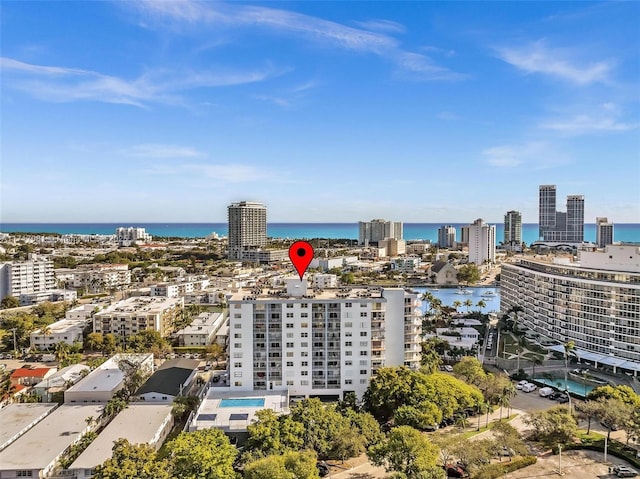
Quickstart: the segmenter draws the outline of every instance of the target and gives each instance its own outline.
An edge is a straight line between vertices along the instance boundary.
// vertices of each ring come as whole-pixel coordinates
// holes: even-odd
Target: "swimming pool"
[[[594,388],[594,386],[581,384],[577,382],[571,380],[567,380],[567,390],[573,394],[579,397],[584,397],[590,393]],[[565,390],[565,380],[560,378],[551,380],[540,378],[535,378],[534,381],[535,381],[560,390],[563,391]]]
[[[265,398],[231,398],[227,399],[221,399],[219,406],[220,408],[233,407],[264,407],[265,402]]]

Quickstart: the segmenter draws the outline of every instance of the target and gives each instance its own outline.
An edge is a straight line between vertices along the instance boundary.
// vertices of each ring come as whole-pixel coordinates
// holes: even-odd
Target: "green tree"
[[[378,369],[376,376],[372,378],[364,395],[364,402],[366,410],[382,423],[394,417],[394,412],[403,406],[413,406],[423,410],[429,402],[435,404],[444,417],[452,417],[457,412],[469,408],[474,408],[483,403],[483,398],[481,393],[476,387],[469,385],[450,375],[441,373],[427,374],[403,366],[394,368],[388,367]]]
[[[442,413],[434,403],[430,402],[425,402],[418,407],[405,405],[398,408],[394,415],[394,421],[396,425],[407,425],[419,430],[424,430],[439,424],[442,420]]]
[[[235,446],[231,445],[227,436],[220,429],[206,429],[193,432],[183,432],[167,444],[168,457],[172,467],[172,478],[177,479],[198,479],[202,478],[235,479],[236,475],[233,468],[233,464],[237,454]]]
[[[474,263],[468,263],[459,268],[457,274],[457,281],[468,284],[473,284],[477,282],[481,279],[481,275],[478,266]]]
[[[340,458],[334,448],[334,444],[338,441],[338,437],[342,435],[353,437],[351,431],[352,427],[350,421],[338,411],[335,404],[324,404],[317,398],[306,399],[297,403],[291,410],[291,419],[304,425],[304,440],[306,446],[316,451],[319,457],[324,458]]]
[[[126,439],[118,439],[114,444],[112,457],[96,468],[94,476],[95,479],[172,479],[169,463],[165,460],[161,460],[157,458],[156,451],[150,446],[146,444],[131,445]]]
[[[93,332],[88,334],[84,341],[86,349],[90,351],[99,351],[103,349],[104,338],[102,334]]]
[[[7,309],[16,308],[20,306],[19,301],[17,297],[13,296],[5,296],[0,302],[0,308],[3,309]]]
[[[251,462],[245,466],[243,474],[244,479],[319,479],[318,470],[316,466],[317,457],[313,451],[306,450],[300,452],[294,451],[290,451],[282,455],[271,455]]]
[[[104,335],[103,339],[102,352],[107,355],[112,355],[117,349],[117,340],[114,334],[110,333]]]
[[[421,370],[426,373],[430,374],[438,371],[442,361],[441,355],[437,349],[437,342],[435,341],[428,340],[421,343],[421,359],[420,357]]]
[[[598,416],[603,424],[605,424],[608,430],[607,438],[610,439],[610,434],[614,427],[619,427],[632,432],[634,431],[633,425],[628,423],[632,422],[634,411],[637,413],[637,409],[633,409],[631,405],[616,397],[600,397],[597,401],[599,407]]]
[[[383,434],[381,431],[379,423],[376,420],[370,413],[362,411],[357,412],[352,409],[348,409],[342,413],[350,422],[352,426],[357,428],[363,439],[365,448],[377,443],[383,438]]]
[[[511,450],[517,454],[524,454],[527,450],[525,445],[516,429],[508,423],[500,421],[492,424],[491,428],[496,446],[498,450],[498,455],[502,458],[502,452],[506,450],[508,453],[511,461]]]
[[[575,419],[568,409],[562,406],[555,406],[547,410],[535,411],[530,413],[524,418],[524,422],[532,427],[534,438],[543,442],[549,445],[559,444],[568,444],[575,436],[577,432],[577,424]]]
[[[438,449],[426,436],[415,429],[408,426],[400,426],[392,429],[387,439],[378,444],[371,447],[367,454],[372,463],[378,466],[384,466],[387,472],[395,472],[403,474],[408,479],[419,478],[436,471],[436,460],[438,456]],[[444,473],[439,476],[444,478]]]
[[[62,362],[67,358],[69,354],[70,346],[68,343],[62,341],[57,343],[56,343],[54,348],[56,359],[58,362]]]
[[[592,419],[597,418],[600,414],[601,410],[601,406],[598,401],[594,400],[589,400],[582,403],[579,407],[580,415],[584,418],[586,418],[588,423],[587,436],[590,432]],[[578,409],[578,405],[576,408]]]
[[[465,356],[457,363],[453,367],[453,372],[455,376],[463,380],[467,383],[479,387],[486,381],[487,375],[483,368],[483,366],[477,358],[469,356]]]
[[[280,455],[287,451],[300,449],[304,443],[304,427],[302,423],[294,421],[291,416],[285,415],[278,416],[272,409],[264,409],[256,412],[256,421],[247,426],[247,431],[249,435],[246,445],[246,448],[251,451],[258,452],[260,456],[276,455]]]

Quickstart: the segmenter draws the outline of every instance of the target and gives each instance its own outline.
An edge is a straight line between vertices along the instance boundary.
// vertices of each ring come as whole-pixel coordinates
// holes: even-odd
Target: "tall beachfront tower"
[[[614,240],[614,227],[613,223],[608,223],[608,218],[604,217],[596,217],[596,243],[599,248],[604,248],[605,246],[613,244]]]
[[[496,225],[489,225],[485,223],[483,219],[477,219],[473,224],[469,226],[469,238],[468,242],[469,262],[481,265],[486,262],[495,263]]]
[[[244,201],[228,205],[228,253],[229,259],[243,259],[243,251],[259,248],[265,246],[267,237],[266,206],[260,203]]]
[[[556,185],[539,185],[539,238],[541,239],[545,238],[546,232],[555,229],[556,225]]]
[[[520,212],[512,210],[507,212],[504,217],[504,237],[503,244],[506,246],[521,246],[522,242],[522,216]]]
[[[456,228],[451,225],[444,225],[438,229],[438,247],[443,248],[451,248],[455,245],[456,239]]]
[[[359,244],[367,246],[370,244],[377,244],[381,241],[388,238],[398,240],[403,240],[403,222],[396,222],[386,221],[383,219],[375,219],[369,222],[359,222]]]
[[[539,190],[539,236],[542,241],[559,242],[580,243],[584,241],[584,195],[567,195],[566,212],[561,212],[556,210],[556,185],[540,185]]]

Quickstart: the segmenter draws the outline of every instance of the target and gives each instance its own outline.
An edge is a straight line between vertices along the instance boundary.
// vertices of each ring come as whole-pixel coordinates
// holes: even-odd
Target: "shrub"
[[[501,478],[506,474],[536,463],[537,459],[535,456],[529,455],[516,458],[509,462],[489,464],[481,468],[475,476],[475,479],[494,479]]]

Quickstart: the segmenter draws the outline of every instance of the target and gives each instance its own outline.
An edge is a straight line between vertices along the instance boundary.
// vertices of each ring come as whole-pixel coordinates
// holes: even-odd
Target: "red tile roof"
[[[11,379],[23,378],[28,377],[40,377],[44,378],[46,374],[50,371],[50,368],[24,368],[24,367],[15,370],[11,375]]]

